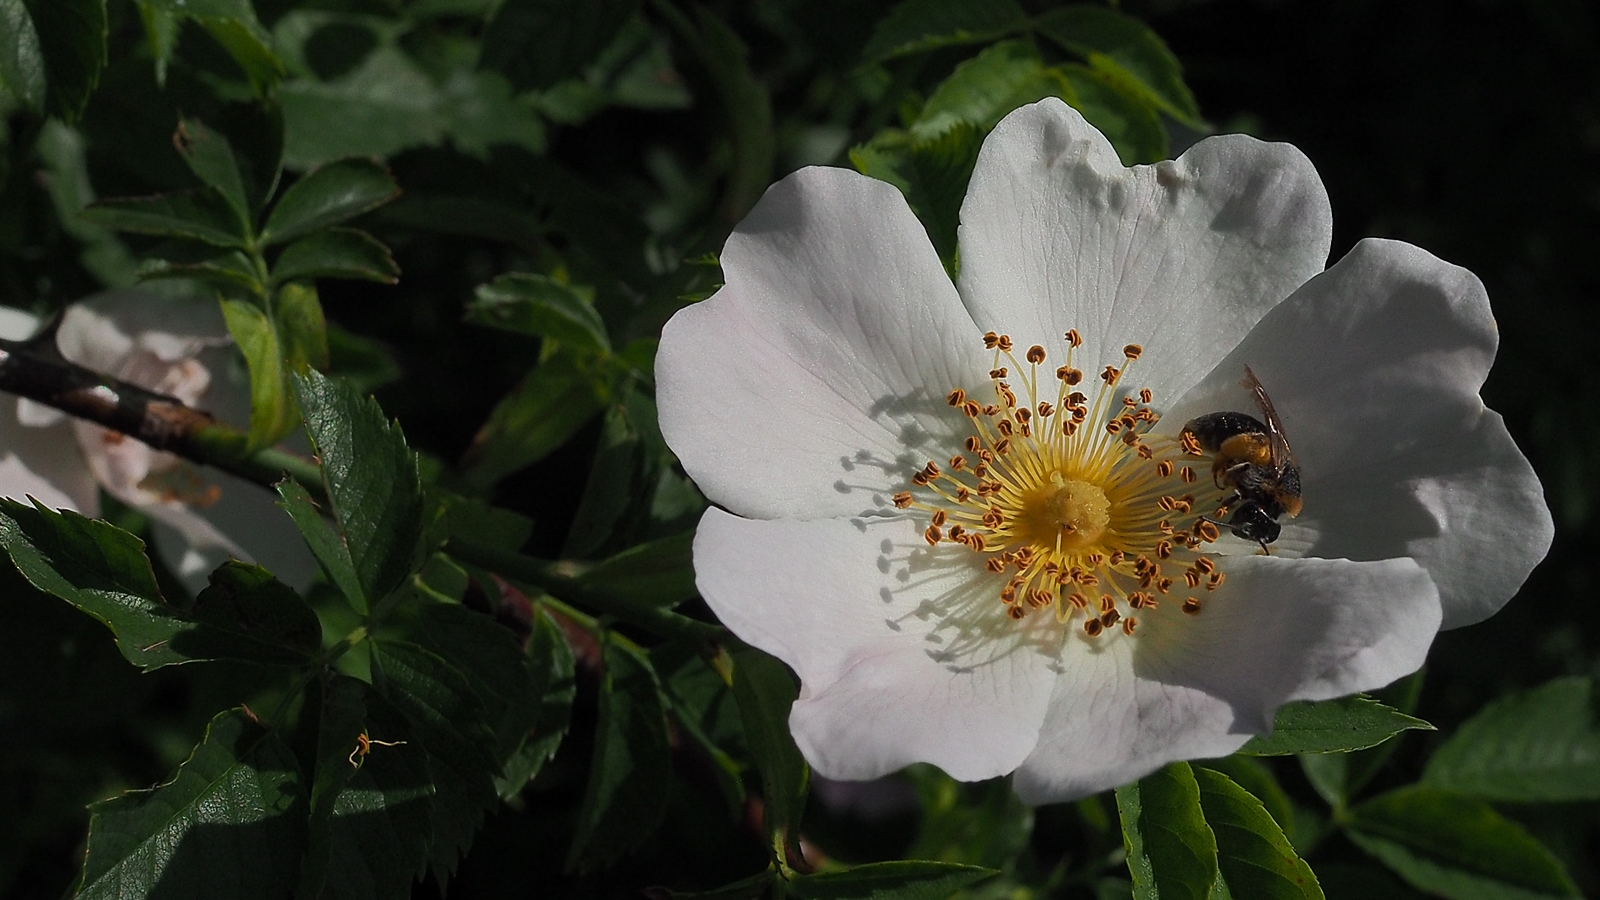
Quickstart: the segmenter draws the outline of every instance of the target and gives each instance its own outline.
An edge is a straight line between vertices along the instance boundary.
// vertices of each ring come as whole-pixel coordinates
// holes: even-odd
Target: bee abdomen
[[[1192,433],[1203,449],[1210,453],[1217,453],[1222,447],[1223,442],[1238,435],[1263,435],[1267,433],[1267,426],[1256,418],[1246,413],[1231,411],[1203,414],[1186,423],[1183,430]]]

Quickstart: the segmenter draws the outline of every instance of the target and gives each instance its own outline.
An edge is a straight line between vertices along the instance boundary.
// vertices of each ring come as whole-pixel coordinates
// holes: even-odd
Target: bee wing
[[[1247,364],[1244,377],[1241,384],[1251,392],[1264,417],[1269,433],[1272,466],[1281,473],[1287,466],[1295,465],[1294,457],[1285,435],[1283,426],[1264,388]]]

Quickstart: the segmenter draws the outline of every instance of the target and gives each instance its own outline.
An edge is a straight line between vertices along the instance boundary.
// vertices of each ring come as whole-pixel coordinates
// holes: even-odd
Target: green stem
[[[697,643],[710,643],[725,637],[727,633],[721,626],[701,621],[609,591],[598,588],[562,571],[562,563],[534,558],[469,541],[453,536],[443,550],[449,554],[465,562],[537,588],[566,603],[593,610],[645,629],[664,638],[686,640]]]

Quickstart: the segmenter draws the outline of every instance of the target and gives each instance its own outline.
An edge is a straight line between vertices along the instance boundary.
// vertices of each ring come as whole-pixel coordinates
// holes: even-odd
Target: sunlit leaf
[[[924,226],[936,250],[952,275],[957,269],[957,232],[960,208],[982,143],[983,132],[971,123],[956,123],[928,141],[888,132],[850,151],[851,162],[862,173],[893,184],[900,189]]]
[[[1163,111],[1191,127],[1201,127],[1199,111],[1192,94],[1183,81],[1180,64],[1161,38],[1141,22],[1114,9],[1084,4],[1075,4],[1044,14],[1033,24],[1037,32],[1089,60],[1091,66],[1123,72]]]
[[[118,231],[187,238],[222,247],[245,247],[247,242],[241,233],[238,220],[226,202],[213,189],[174,192],[143,197],[113,198],[97,201],[83,210],[82,214],[89,222]]]
[[[164,896],[278,899],[287,896],[293,884],[304,827],[304,789],[294,756],[275,734],[259,725],[246,710],[236,709],[220,713],[210,724],[204,738],[170,782],[150,790],[133,792],[93,805],[81,879],[76,898],[116,898]]]
[[[0,0],[0,49],[0,83],[25,105],[37,111],[42,111],[48,86],[48,80],[42,48],[28,5],[24,0]]]
[[[1310,867],[1297,855],[1277,823],[1258,799],[1221,773],[1201,768],[1193,771],[1199,790],[1200,803],[1207,824],[1215,836],[1221,877],[1234,897],[1292,900],[1322,900],[1323,893]]]
[[[251,302],[224,298],[220,301],[225,322],[249,369],[251,397],[250,445],[255,449],[270,446],[289,434],[298,425],[297,412],[290,393],[284,348],[276,326],[258,306]]]
[[[329,580],[337,588],[361,610],[365,612],[365,594],[357,577],[350,553],[332,524],[322,513],[305,488],[295,481],[286,479],[276,486],[281,499],[279,504],[290,516]]]
[[[1069,81],[1075,99],[1071,102],[1090,124],[1102,132],[1117,150],[1124,165],[1146,164],[1167,158],[1168,138],[1153,105],[1148,98],[1115,72],[1068,63],[1056,69]]]
[[[1115,791],[1135,900],[1188,900],[1207,900],[1218,877],[1217,841],[1204,816],[1196,777],[1186,763],[1178,762]]]
[[[921,140],[933,139],[958,124],[974,125],[981,133],[986,133],[1007,114],[1018,107],[1048,97],[1074,98],[1073,88],[1059,71],[1045,67],[1031,44],[1025,41],[1003,41],[985,49],[975,57],[962,63],[935,89],[910,129],[913,136]]]
[[[294,377],[307,432],[319,456],[333,515],[350,554],[361,589],[370,603],[375,603],[399,585],[410,572],[422,526],[423,500],[415,455],[406,444],[398,425],[387,421],[374,400],[311,369]]]
[[[301,371],[309,368],[323,370],[328,367],[329,361],[325,319],[316,287],[308,282],[293,282],[279,287],[273,301],[273,318],[279,338],[285,363],[290,371]]]
[[[1375,746],[1408,729],[1433,730],[1433,726],[1422,720],[1409,716],[1364,695],[1355,695],[1326,701],[1301,701],[1280,706],[1271,734],[1254,737],[1241,748],[1240,753],[1263,756],[1350,751]]]
[[[247,256],[237,250],[218,252],[216,247],[184,241],[173,241],[149,253],[135,272],[141,280],[165,278],[193,278],[207,282],[225,290],[243,290],[259,296],[261,290],[258,274]]]

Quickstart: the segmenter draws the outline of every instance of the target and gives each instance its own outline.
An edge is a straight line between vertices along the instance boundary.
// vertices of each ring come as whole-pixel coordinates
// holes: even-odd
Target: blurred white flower
[[[156,550],[193,592],[205,586],[208,574],[229,557],[261,563],[288,584],[304,589],[316,567],[287,516],[274,506],[271,492],[214,469],[203,467],[31,400],[6,398],[0,405],[0,494],[17,499],[30,495],[46,505],[99,516],[100,489],[148,516],[154,525]],[[242,425],[249,421],[248,379],[231,357],[231,340],[214,301],[176,299],[138,291],[118,291],[95,296],[68,307],[55,338],[65,359],[209,411],[221,421]],[[42,323],[33,314],[0,307],[0,338],[29,338]]]
[[[721,258],[727,286],[667,323],[656,362],[662,430],[689,474],[717,505],[701,520],[693,551],[703,598],[736,635],[788,662],[803,682],[789,722],[803,753],[824,777],[869,779],[922,760],[969,781],[1015,772],[1015,789],[1031,803],[1069,799],[1131,781],[1172,760],[1226,755],[1270,727],[1279,704],[1378,688],[1420,667],[1437,629],[1480,621],[1504,604],[1547,550],[1554,529],[1536,476],[1478,393],[1498,342],[1486,295],[1475,276],[1402,242],[1367,240],[1326,271],[1332,216],[1317,172],[1296,148],[1233,135],[1205,139],[1176,160],[1127,170],[1105,138],[1058,100],[1015,111],[985,141],[961,212],[959,281],[952,285],[919,223],[895,188],[845,170],[806,168],[775,184],[730,238]],[[1240,382],[1248,365],[1268,391],[1298,460],[1304,505],[1267,554],[1210,521],[1232,493],[1214,484],[1210,455],[1180,439],[1186,420],[1224,409],[1264,416]]]

